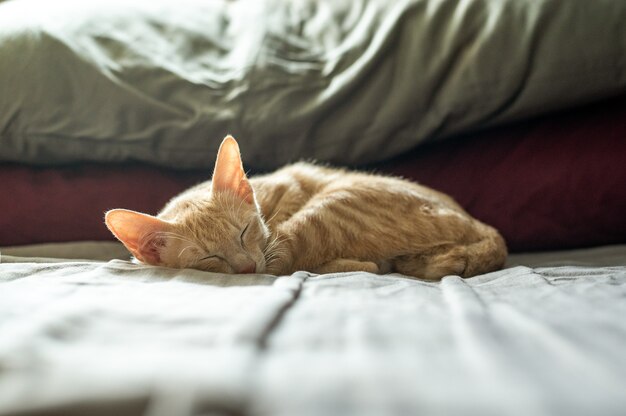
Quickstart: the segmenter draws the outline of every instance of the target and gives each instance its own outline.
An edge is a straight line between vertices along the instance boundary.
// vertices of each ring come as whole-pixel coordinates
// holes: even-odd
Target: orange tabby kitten
[[[393,271],[423,279],[437,279],[450,274],[467,277],[495,270],[504,264],[507,253],[504,240],[495,229],[471,217],[451,198],[441,193],[402,179],[317,166],[305,163],[296,163],[269,174],[249,179],[245,175],[237,142],[228,135],[220,146],[212,180],[195,186],[172,199],[156,217],[128,210],[115,209],[106,213],[106,225],[140,262],[178,268],[191,268],[224,273],[264,273],[283,275],[303,270],[319,273],[358,271],[385,273]]]

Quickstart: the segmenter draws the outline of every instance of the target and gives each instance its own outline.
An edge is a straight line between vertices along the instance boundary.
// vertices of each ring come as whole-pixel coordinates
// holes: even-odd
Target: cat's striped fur
[[[467,277],[495,270],[503,266],[507,253],[505,242],[495,229],[473,218],[447,195],[403,179],[318,166],[306,163],[295,163],[270,174],[247,179],[243,170],[236,141],[230,136],[221,145],[212,180],[195,186],[171,200],[156,218],[128,210],[114,210],[107,213],[106,222],[110,229],[129,249],[138,260],[152,264],[183,268],[187,267],[226,273],[264,273],[283,275],[299,270],[321,273],[352,271],[365,271],[375,273],[397,272],[418,278],[435,279],[451,274]]]

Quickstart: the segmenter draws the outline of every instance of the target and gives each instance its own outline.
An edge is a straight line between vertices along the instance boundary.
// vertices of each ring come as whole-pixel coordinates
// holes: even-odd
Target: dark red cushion
[[[210,178],[210,172],[180,172],[145,166],[123,166],[90,164],[82,166],[47,168],[37,168],[18,165],[7,165],[0,167],[0,181],[4,195],[0,199],[0,246],[83,240],[109,240],[113,238],[103,221],[105,211],[112,208],[126,208],[151,213],[155,213],[173,196],[195,183]]]
[[[402,175],[448,193],[457,199],[470,213],[501,230],[512,251],[567,248],[626,242],[626,97],[592,106],[515,125],[493,129],[422,147],[411,154],[375,167],[379,170]],[[80,240],[104,240],[113,238],[103,223],[103,213],[110,208],[126,208],[155,214],[168,199],[195,183],[210,178],[210,172],[198,171],[182,172],[141,165],[125,166],[90,164],[70,167],[40,168],[5,164],[0,169],[1,196],[0,201],[0,246]]]
[[[626,243],[626,96],[599,104],[506,127],[476,133],[419,149],[414,153],[383,165],[382,169],[413,179],[451,195],[474,216],[498,228],[506,239],[512,251],[560,249],[618,243]]]

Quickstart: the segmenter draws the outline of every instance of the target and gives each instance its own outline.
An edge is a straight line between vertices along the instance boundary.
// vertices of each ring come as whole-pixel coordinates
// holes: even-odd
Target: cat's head
[[[157,217],[129,210],[115,209],[107,212],[105,218],[106,226],[128,249],[136,259],[147,264],[178,268],[189,268],[226,273],[264,273],[266,265],[264,251],[267,245],[269,232],[261,214],[252,188],[243,169],[238,145],[234,138],[227,136],[220,146],[210,187],[199,185],[171,200]]]

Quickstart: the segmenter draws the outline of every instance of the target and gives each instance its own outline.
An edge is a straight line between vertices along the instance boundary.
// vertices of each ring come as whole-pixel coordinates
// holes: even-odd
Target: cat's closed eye
[[[258,240],[263,237],[261,224],[257,219],[253,219],[243,228],[240,235],[240,239],[241,247],[245,249],[250,249],[257,244],[262,243]]]
[[[210,255],[203,257],[198,260],[204,261],[202,260],[207,260],[215,258],[216,259],[224,260],[223,258],[217,255]]]
[[[211,271],[221,271],[224,267],[224,265],[228,263],[224,257],[217,255],[209,255],[198,259],[194,267],[202,270]]]
[[[245,239],[246,233],[250,227],[250,223],[248,223],[241,232],[240,237],[241,246],[244,247],[245,247]]]

